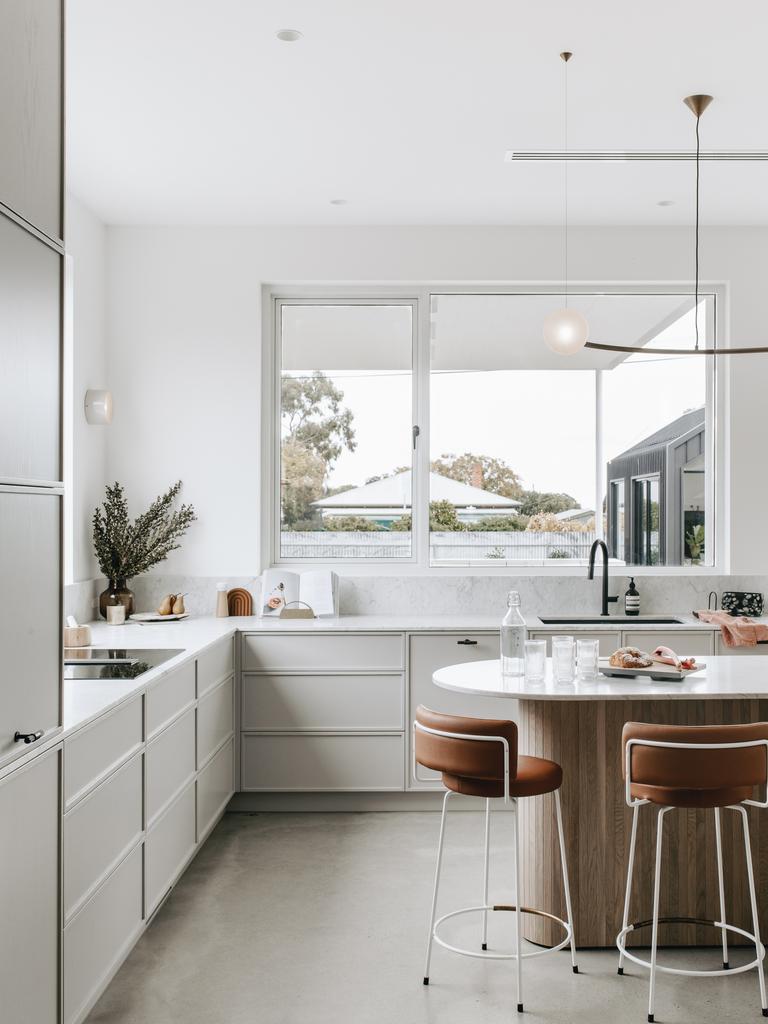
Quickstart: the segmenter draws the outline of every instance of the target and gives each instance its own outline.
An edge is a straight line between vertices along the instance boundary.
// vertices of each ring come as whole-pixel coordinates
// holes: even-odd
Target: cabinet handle
[[[44,734],[43,730],[30,733],[23,733],[16,731],[14,735],[14,742],[18,742],[22,741],[26,744],[30,744],[40,739]]]
[[[478,644],[478,640],[466,639],[458,640],[456,644],[461,645],[474,646]]]

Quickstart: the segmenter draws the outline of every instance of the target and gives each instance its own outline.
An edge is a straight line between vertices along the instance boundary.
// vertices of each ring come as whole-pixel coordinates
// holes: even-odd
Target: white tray
[[[599,673],[605,676],[626,678],[631,677],[644,677],[659,681],[682,681],[688,676],[706,668],[706,663],[697,663],[695,668],[678,670],[673,667],[657,663],[647,668],[622,668],[611,666],[608,658],[600,658],[598,663]]]

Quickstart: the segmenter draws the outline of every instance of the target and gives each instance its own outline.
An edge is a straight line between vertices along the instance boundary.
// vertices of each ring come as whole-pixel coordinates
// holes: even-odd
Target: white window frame
[[[430,565],[429,510],[430,415],[429,403],[432,295],[461,294],[562,295],[562,282],[466,283],[421,282],[365,285],[359,282],[313,283],[304,284],[266,284],[262,286],[262,414],[260,418],[260,561],[263,567],[285,565],[297,569],[329,565],[342,575],[510,575],[583,575],[582,559],[565,566],[560,563],[493,560]],[[411,557],[396,559],[288,559],[280,556],[280,362],[279,309],[285,302],[292,304],[340,303],[380,305],[392,301],[413,306],[413,424],[420,429],[413,456]],[[636,576],[655,575],[727,574],[729,554],[725,489],[720,483],[727,479],[725,462],[728,373],[728,361],[705,357],[707,364],[706,423],[707,521],[715,523],[713,563],[705,566],[631,566]],[[688,294],[691,282],[594,282],[568,286],[572,295],[618,294]],[[708,282],[700,291],[701,298],[711,298],[709,332],[723,347],[728,345],[725,315],[728,285]],[[596,529],[601,536],[603,501],[607,492],[599,410],[601,372],[596,370]]]

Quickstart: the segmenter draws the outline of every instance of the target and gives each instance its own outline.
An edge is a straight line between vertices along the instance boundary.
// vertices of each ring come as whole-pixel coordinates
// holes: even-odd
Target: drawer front
[[[143,742],[143,698],[139,696],[99,719],[65,742],[64,751],[65,800],[67,807],[139,749]]]
[[[712,632],[704,630],[686,632],[682,631],[627,631],[623,631],[623,641],[622,646],[634,646],[645,652],[652,652],[657,646],[666,646],[672,649],[680,656],[694,656],[709,655],[713,653],[713,641]]]
[[[213,646],[198,657],[197,662],[197,676],[198,696],[201,696],[228,675],[234,672],[234,637],[229,637]]]
[[[276,636],[246,635],[243,639],[243,670],[259,671],[316,672],[336,670],[354,672],[383,671],[396,672],[402,671],[404,638],[400,635],[358,634],[301,634]]]
[[[598,640],[599,653],[600,657],[609,656],[622,646],[621,632],[597,632],[580,631],[570,634],[566,628],[550,632],[536,631],[531,631],[528,636],[532,639],[547,640],[547,657],[551,656],[551,639],[553,635],[573,635],[575,642],[579,639],[594,639]]]
[[[231,678],[203,697],[198,704],[197,733],[197,764],[198,768],[206,762],[221,743],[234,731],[234,679]]]
[[[132,845],[140,839],[143,828],[143,757],[138,755],[117,771],[105,782],[93,791],[64,817],[64,905],[65,919],[69,919],[87,896],[91,893]]]
[[[168,803],[192,778],[195,772],[195,710],[191,709],[148,744],[147,750],[147,820],[148,826]]]
[[[147,733],[149,739],[183,710],[191,705],[195,699],[195,662],[193,660],[164,676],[148,689],[146,697],[147,703]]]
[[[726,646],[719,631],[715,635],[715,653],[719,655],[735,656],[750,655],[755,656],[768,655],[768,644],[759,644],[755,646],[747,646],[730,648]]]
[[[148,917],[173,883],[194,849],[196,842],[195,784],[191,783],[161,817],[148,833],[145,844],[145,894],[146,910]]]
[[[197,837],[200,842],[233,794],[234,790],[234,738],[222,747],[197,777]]]
[[[499,658],[499,633],[488,634],[462,633],[462,634],[416,635],[410,637],[409,662],[409,714],[406,732],[409,744],[412,743],[412,725],[418,705],[422,704],[434,710],[453,714],[491,718],[517,718],[517,701],[488,697],[480,697],[448,691],[433,685],[432,676],[435,671],[448,665]],[[412,778],[411,761],[409,757],[407,788],[436,788],[440,781],[440,775],[420,765],[416,766],[416,783]]]
[[[399,675],[347,675],[335,676],[293,675],[244,675],[242,685],[242,726],[244,730],[300,731],[305,730],[396,731],[403,729],[403,678]]]
[[[126,858],[95,895],[69,923],[64,931],[64,1024],[72,1024],[100,993],[107,979],[128,953],[142,927],[143,888],[142,883],[142,849],[140,845]]]
[[[252,735],[242,736],[242,789],[253,791],[299,791],[402,790],[404,779],[404,742],[402,736]]]

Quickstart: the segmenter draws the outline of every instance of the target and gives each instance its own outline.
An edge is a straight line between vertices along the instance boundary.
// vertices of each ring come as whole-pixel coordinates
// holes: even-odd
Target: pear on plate
[[[184,594],[180,594],[175,597],[172,606],[172,614],[177,615],[185,614]]]
[[[157,609],[157,613],[160,615],[167,615],[171,614],[173,605],[175,601],[175,595],[166,595],[161,602]]]

